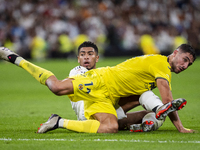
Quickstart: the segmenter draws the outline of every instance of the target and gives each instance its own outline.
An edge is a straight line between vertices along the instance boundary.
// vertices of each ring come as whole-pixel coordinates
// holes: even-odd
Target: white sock
[[[63,128],[64,120],[66,120],[61,118],[58,123],[58,127],[61,128]]]
[[[19,65],[22,59],[23,61],[23,58],[21,57],[17,57],[14,63],[19,66]]]
[[[154,111],[152,110],[156,108],[154,107],[157,107],[156,110],[162,106],[163,106],[163,104],[161,100],[160,100],[158,96],[157,96],[151,91],[147,91],[145,92],[140,96],[139,101],[142,106],[147,110],[150,111]]]

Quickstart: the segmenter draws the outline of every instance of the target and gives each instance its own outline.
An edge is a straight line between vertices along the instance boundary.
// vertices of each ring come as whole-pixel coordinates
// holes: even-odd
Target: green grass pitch
[[[73,119],[77,119],[72,109],[69,100],[67,96],[56,96],[49,91],[48,88],[39,83],[29,74],[24,70],[12,64],[0,61],[0,149],[4,150],[9,149],[31,150],[36,149],[56,149],[83,150],[94,149],[107,150],[114,149],[112,150],[152,149],[200,149],[200,133],[184,134],[177,131],[168,118],[160,129],[156,131],[147,133],[131,133],[128,131],[120,131],[116,134],[96,134],[78,133],[70,131],[64,129],[60,129],[43,134],[36,134],[37,129],[41,123],[45,122],[52,113],[56,113],[64,118]],[[177,75],[172,72],[172,89],[173,97],[177,98],[181,97],[186,99],[188,103],[183,109],[179,111],[179,115],[184,126],[195,130],[200,131],[200,115],[200,90],[199,86],[200,82],[200,58],[198,58],[194,64],[182,73]],[[33,62],[33,63],[51,71],[56,75],[58,79],[63,79],[68,76],[70,70],[74,67],[78,65],[76,59],[69,60],[65,60],[48,60],[44,62]],[[109,66],[113,66],[127,59],[128,58],[108,58],[100,59],[96,67]],[[134,111],[143,110],[143,107],[139,107]],[[158,90],[155,88],[154,92],[159,95]]]

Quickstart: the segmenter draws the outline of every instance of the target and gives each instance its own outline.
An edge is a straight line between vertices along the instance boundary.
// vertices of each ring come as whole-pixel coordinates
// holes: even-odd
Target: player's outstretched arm
[[[74,79],[68,78],[67,78],[63,80],[58,80],[55,76],[51,76],[46,80],[46,84],[51,91],[55,94],[59,96],[64,95],[72,94],[73,92],[73,87],[72,80]]]
[[[168,115],[170,119],[179,132],[184,133],[192,133],[197,132],[195,130],[184,128],[182,124],[180,118],[179,120],[178,112],[176,111],[174,112],[172,112]]]
[[[163,79],[157,79],[156,82],[157,82],[157,86],[159,90],[163,103],[165,104],[173,100],[172,94],[167,81]],[[191,133],[195,132],[193,130],[184,128],[177,112],[178,111],[173,111],[175,112],[172,112],[168,115],[171,121],[172,122],[179,132],[184,133]]]

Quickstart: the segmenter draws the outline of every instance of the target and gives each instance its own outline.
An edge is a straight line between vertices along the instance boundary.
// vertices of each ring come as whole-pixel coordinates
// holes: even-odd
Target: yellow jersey
[[[106,67],[102,68],[94,69],[100,76],[102,76],[105,82],[109,92],[110,93],[112,97],[126,97],[132,95],[140,95],[146,91],[151,90],[157,87],[156,80],[158,78],[162,78],[168,81],[170,89],[171,89],[171,67],[166,56],[158,55],[142,55],[144,56],[135,57],[127,60],[113,67]]]

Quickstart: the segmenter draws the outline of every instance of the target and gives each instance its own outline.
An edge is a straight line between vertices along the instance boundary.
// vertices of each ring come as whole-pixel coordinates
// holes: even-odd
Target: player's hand
[[[184,129],[182,129],[178,132],[185,133],[196,133],[198,132],[192,129],[182,128]]]

